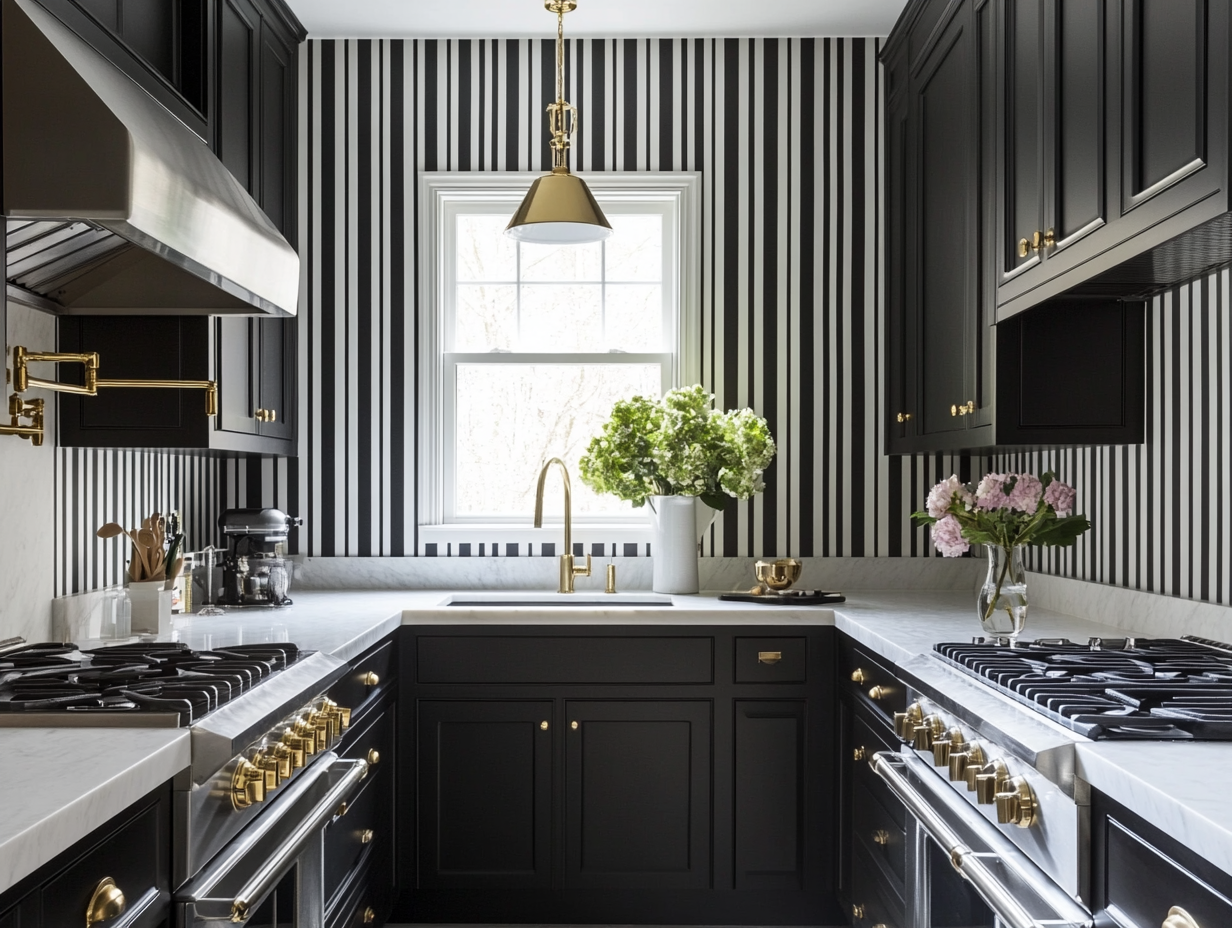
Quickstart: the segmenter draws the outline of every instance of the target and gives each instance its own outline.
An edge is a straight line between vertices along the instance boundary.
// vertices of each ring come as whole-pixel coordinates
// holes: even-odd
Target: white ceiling
[[[565,16],[566,37],[867,36],[888,34],[906,0],[579,0],[577,10]],[[312,38],[363,37],[550,37],[555,32],[553,18],[544,8],[542,0],[288,0]]]

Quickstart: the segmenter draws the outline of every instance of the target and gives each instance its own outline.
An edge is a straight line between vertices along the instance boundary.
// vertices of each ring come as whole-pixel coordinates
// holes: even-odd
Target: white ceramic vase
[[[671,594],[699,593],[698,556],[700,538],[718,513],[695,496],[652,496],[649,501],[653,511],[654,536],[651,553],[653,564],[652,588],[655,592]]]

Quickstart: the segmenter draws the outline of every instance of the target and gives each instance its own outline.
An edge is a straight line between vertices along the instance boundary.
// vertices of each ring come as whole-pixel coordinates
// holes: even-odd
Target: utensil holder
[[[133,634],[146,634],[165,635],[171,631],[171,624],[173,591],[165,589],[165,581],[160,580],[130,582],[128,588],[131,604],[131,630]]]

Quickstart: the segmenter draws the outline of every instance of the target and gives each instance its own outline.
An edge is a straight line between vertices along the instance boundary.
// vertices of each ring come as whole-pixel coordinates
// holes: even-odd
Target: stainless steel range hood
[[[55,312],[72,314],[295,315],[299,288],[299,257],[256,203],[197,135],[33,0],[0,0],[3,5],[3,213],[6,218],[7,291],[10,298]]]

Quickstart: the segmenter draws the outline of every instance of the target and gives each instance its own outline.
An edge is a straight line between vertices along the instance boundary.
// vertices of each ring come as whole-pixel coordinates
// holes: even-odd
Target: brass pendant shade
[[[583,180],[571,174],[568,168],[568,150],[577,125],[577,109],[563,100],[563,14],[576,8],[576,0],[545,0],[545,8],[558,16],[558,27],[556,53],[557,77],[557,100],[547,107],[553,157],[552,172],[535,180],[506,229],[506,234],[520,241],[541,244],[582,244],[602,241],[612,234],[611,226]]]

